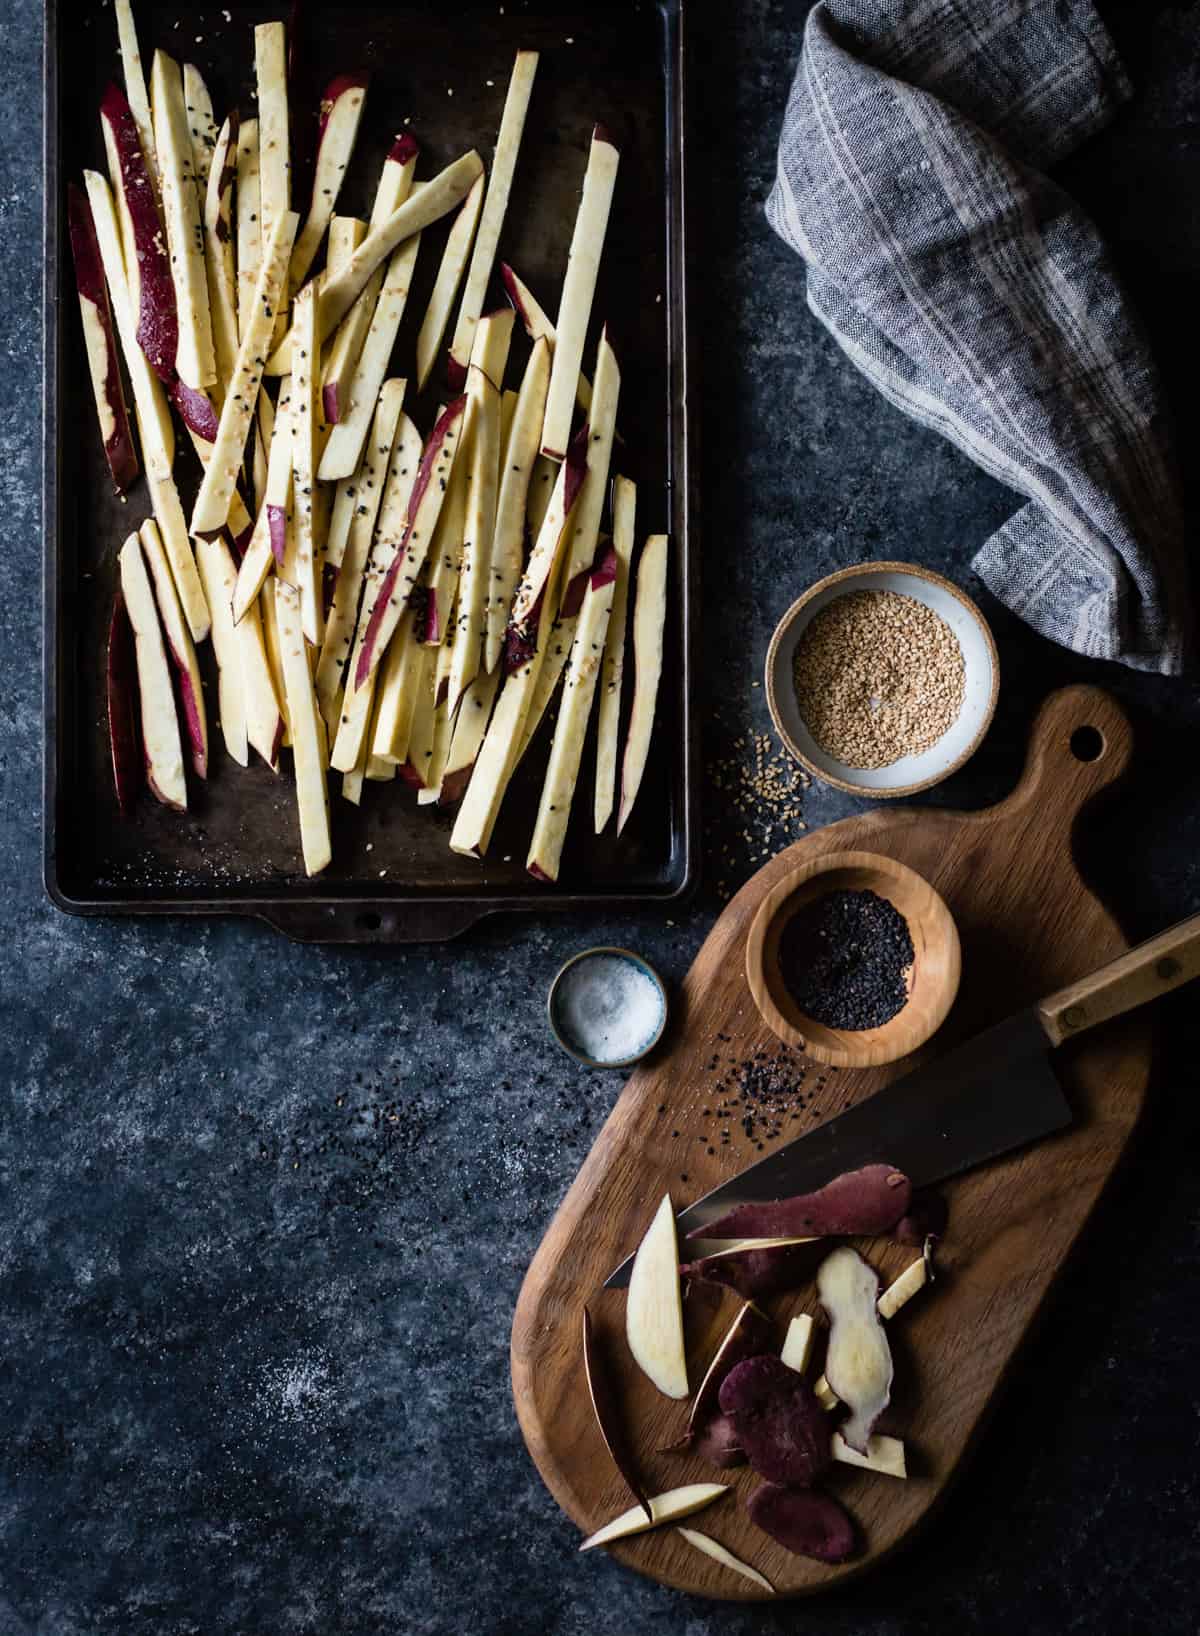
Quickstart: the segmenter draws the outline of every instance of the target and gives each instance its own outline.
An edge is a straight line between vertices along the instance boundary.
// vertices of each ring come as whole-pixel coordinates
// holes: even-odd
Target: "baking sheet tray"
[[[47,4],[45,337],[45,878],[52,899],[68,913],[256,915],[293,937],[309,941],[396,942],[450,938],[491,912],[607,911],[674,902],[695,885],[698,842],[698,738],[693,676],[697,618],[695,390],[687,293],[687,24],[684,0],[614,0],[584,9],[558,4],[311,4],[300,8],[293,121],[315,106],[333,73],[366,66],[372,77],[358,142],[337,209],[365,216],[392,133],[406,127],[419,137],[426,177],[473,145],[489,164],[514,52],[523,45],[543,52],[500,252],[554,311],[594,122],[614,130],[623,154],[588,348],[607,317],[623,360],[617,467],[638,482],[637,538],[666,529],[674,541],[667,646],[653,749],[639,803],[623,837],[591,835],[593,724],[558,886],[538,886],[523,869],[551,736],[545,724],[509,791],[488,857],[480,863],[449,851],[453,814],[423,808],[397,783],[366,785],[361,810],[344,801],[331,778],[335,862],[315,883],[304,879],[291,774],[234,765],[215,730],[208,783],[192,782],[192,808],[181,816],[144,797],[130,821],[117,813],[105,719],[104,652],[118,547],[151,509],[141,481],[123,503],[113,495],[96,428],[64,220],[65,183],[86,167],[105,169],[97,106],[106,82],[121,73],[111,6]],[[285,6],[171,4],[135,7],[146,72],[156,46],[201,68],[219,121],[231,107],[253,108],[253,24],[285,15]],[[449,222],[428,231],[391,373],[411,368],[417,330]],[[425,395],[404,405],[425,434],[445,389],[436,372]],[[200,477],[182,434],[176,470],[186,511]],[[217,715],[212,647],[201,648],[211,727]],[[303,211],[310,184],[299,162],[293,193]],[[524,339],[516,338],[509,380],[524,363]]]

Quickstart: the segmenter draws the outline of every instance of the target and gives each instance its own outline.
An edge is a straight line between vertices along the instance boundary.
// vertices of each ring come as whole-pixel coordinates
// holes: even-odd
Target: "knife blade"
[[[890,1163],[906,1173],[916,1187],[929,1185],[1025,1145],[1071,1123],[1072,1111],[1051,1065],[1047,1032],[1036,1007],[1030,1007],[895,1081],[813,1131],[795,1139],[685,1208],[676,1219],[682,1236],[740,1204],[775,1200],[814,1190],[840,1174],[870,1163]],[[622,1287],[628,1282],[632,1254],[608,1278],[605,1287]]]

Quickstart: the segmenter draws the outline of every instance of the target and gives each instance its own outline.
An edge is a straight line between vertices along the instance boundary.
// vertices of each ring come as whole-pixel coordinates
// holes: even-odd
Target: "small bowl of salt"
[[[657,1045],[665,1030],[668,1009],[666,989],[657,972],[644,959],[625,948],[599,947],[581,952],[565,963],[551,985],[547,1008],[550,1027],[561,1048],[589,1068],[628,1068],[642,1059]]]

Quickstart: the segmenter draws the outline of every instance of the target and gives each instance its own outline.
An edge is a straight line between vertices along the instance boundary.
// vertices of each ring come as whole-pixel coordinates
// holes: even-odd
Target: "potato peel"
[[[743,1361],[726,1376],[720,1388],[721,1411],[731,1418],[741,1446],[751,1467],[769,1481],[808,1487],[827,1470],[831,1462],[831,1433],[828,1419],[804,1378],[770,1354]]]
[[[828,1495],[809,1489],[786,1488],[775,1484],[764,1484],[750,1496],[746,1507],[751,1520],[787,1550],[827,1563],[841,1562],[856,1552],[858,1541],[854,1523],[841,1506]]]
[[[840,1175],[815,1192],[775,1201],[740,1205],[692,1232],[689,1237],[723,1236],[759,1237],[880,1235],[891,1232],[908,1213],[912,1195],[911,1181],[901,1172],[889,1164],[876,1164]]]
[[[627,1444],[614,1390],[597,1342],[590,1312],[585,1305],[583,1312],[583,1354],[589,1392],[595,1416],[601,1435],[612,1461],[646,1516],[649,1525],[654,1521],[649,1502],[637,1478],[636,1471]]]
[[[737,1557],[717,1541],[699,1531],[680,1526],[675,1530],[693,1547],[728,1569],[754,1583],[774,1596],[775,1588],[764,1575]]]

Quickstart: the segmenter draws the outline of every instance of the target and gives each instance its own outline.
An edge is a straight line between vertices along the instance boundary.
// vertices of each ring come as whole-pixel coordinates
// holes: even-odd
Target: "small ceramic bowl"
[[[766,685],[769,708],[777,733],[790,753],[820,780],[854,794],[879,799],[909,796],[935,785],[960,768],[977,751],[993,718],[999,688],[999,662],[994,640],[981,611],[954,583],[923,568],[896,562],[877,562],[843,570],[818,582],[792,605],[776,628],[766,660]],[[920,753],[906,756],[885,768],[857,769],[826,753],[814,740],[799,710],[793,678],[793,662],[798,643],[815,616],[841,595],[866,591],[892,591],[920,601],[940,615],[954,632],[963,655],[965,675],[964,701],[957,720],[935,745]]]
[[[559,1045],[576,1060],[589,1068],[616,1069],[631,1067],[650,1053],[662,1038],[668,1018],[668,1000],[665,985],[656,970],[640,956],[625,948],[609,946],[599,946],[581,952],[566,962],[555,976],[548,995],[547,1012],[550,1028]],[[652,981],[659,1000],[658,1022],[648,1032],[647,1038],[632,1054],[610,1057],[596,1057],[588,1054],[580,1040],[573,1035],[564,1005],[568,987],[581,973],[586,963],[603,958],[625,961]]]
[[[746,952],[747,981],[759,1013],[778,1038],[816,1060],[839,1067],[862,1068],[883,1065],[907,1056],[926,1043],[943,1024],[957,996],[961,974],[961,949],[956,924],[941,896],[915,871],[889,857],[863,852],[831,853],[795,868],[764,900],[750,930]],[[889,900],[906,920],[914,949],[914,962],[907,976],[908,1002],[882,1027],[858,1031],[835,1030],[816,1021],[801,1011],[784,983],[779,962],[779,943],[785,927],[801,908],[822,895],[837,890],[870,890]]]

